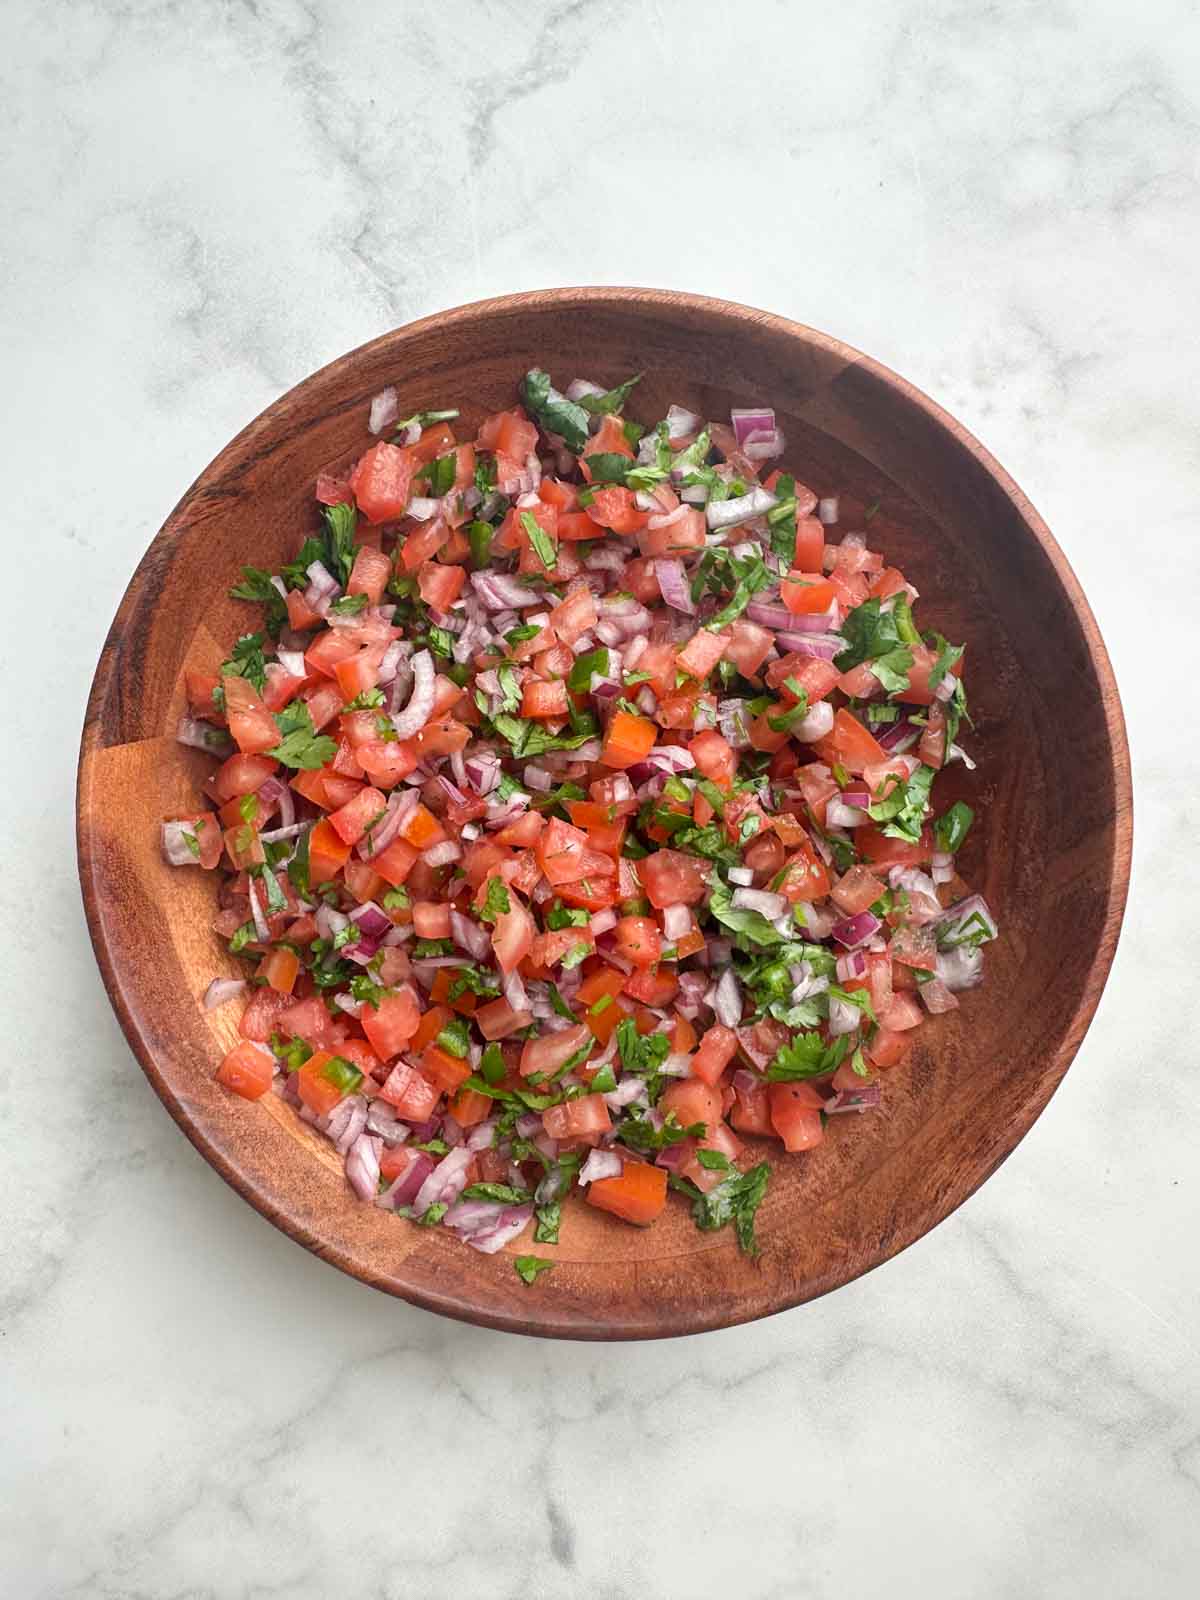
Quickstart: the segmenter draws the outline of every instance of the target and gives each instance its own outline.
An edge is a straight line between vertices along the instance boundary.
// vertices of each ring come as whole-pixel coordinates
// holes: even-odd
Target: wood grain
[[[570,289],[515,296],[461,308],[390,333],[326,367],[279,400],[232,442],[187,492],[149,548],[124,597],[97,668],[83,733],[78,786],[78,855],[86,912],[103,978],[132,1048],[172,1116],[214,1167],[269,1219],[323,1258],[369,1283],[434,1311],[511,1331],[575,1338],[646,1338],[689,1333],[750,1320],[819,1296],[890,1257],[946,1217],[1001,1163],[1040,1113],[1072,1060],[1096,1006],[1115,950],[1130,872],[1131,804],[1128,757],[1117,690],[1098,629],[1066,559],[1021,491],[963,428],[905,381],[832,338],[757,310],[681,294],[631,289]],[[402,411],[458,405],[468,425],[512,401],[518,376],[535,363],[564,380],[579,373],[607,383],[644,370],[636,414],[657,417],[673,401],[715,417],[755,400],[775,405],[790,442],[785,464],[818,490],[881,504],[871,534],[922,590],[921,621],[966,642],[979,774],[955,776],[980,816],[964,852],[964,871],[997,911],[1003,938],[988,948],[987,983],[950,1016],[929,1024],[906,1063],[888,1076],[881,1113],[838,1119],[813,1155],[780,1158],[760,1217],[761,1263],[747,1262],[728,1233],[699,1235],[680,1201],[658,1227],[640,1233],[583,1206],[569,1207],[554,1273],[526,1289],[505,1253],[490,1258],[356,1202],[321,1144],[283,1106],[250,1105],[225,1094],[212,1080],[231,1022],[203,1014],[198,997],[228,962],[207,930],[217,888],[211,876],[166,868],[158,858],[158,819],[190,798],[209,761],[173,742],[182,674],[247,627],[250,613],[226,595],[243,561],[274,570],[316,525],[312,480],[363,449],[369,397],[390,382],[399,386]]]

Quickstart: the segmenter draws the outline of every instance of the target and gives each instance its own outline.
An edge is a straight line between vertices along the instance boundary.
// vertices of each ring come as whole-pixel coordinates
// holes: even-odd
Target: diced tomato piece
[[[888,868],[895,865],[912,866],[928,863],[932,857],[934,845],[932,829],[923,827],[919,843],[889,837],[879,826],[865,825],[855,830],[855,841],[860,853],[877,868]]]
[[[347,586],[347,594],[365,594],[371,606],[377,606],[381,603],[384,591],[391,575],[391,559],[380,551],[364,545],[357,551]]]
[[[524,718],[539,719],[552,719],[566,716],[568,712],[568,695],[566,683],[560,679],[551,683],[531,677],[523,686],[521,713]]]
[[[812,615],[826,612],[835,599],[835,589],[833,584],[822,576],[820,572],[793,571],[783,577],[781,584],[781,597],[786,609],[797,615]]]
[[[847,710],[840,708],[835,712],[834,725],[831,733],[810,746],[822,761],[844,765],[851,773],[859,774],[868,766],[888,759],[887,753],[864,725]]]
[[[262,864],[265,860],[265,854],[258,831],[252,824],[246,823],[226,829],[223,837],[225,848],[234,867],[241,869]]]
[[[349,857],[351,846],[340,837],[327,818],[322,818],[311,830],[309,836],[309,873],[310,881],[314,886],[334,879]]]
[[[681,514],[669,513],[664,515],[660,525],[653,527],[646,526],[639,534],[638,545],[643,556],[649,558],[674,555],[691,550],[704,549],[706,542],[706,525],[704,513],[696,508],[689,506]]]
[[[869,869],[861,865],[853,865],[834,884],[829,894],[836,905],[849,918],[869,909],[884,893],[885,885],[871,873]]]
[[[451,908],[448,902],[415,901],[412,906],[412,918],[416,937],[423,939],[443,939],[450,937],[451,921]]]
[[[466,572],[463,567],[432,562],[426,562],[419,568],[418,587],[421,598],[429,607],[440,612],[447,612],[460,596],[466,579]]]
[[[733,1127],[743,1134],[758,1136],[775,1136],[775,1129],[771,1117],[767,1083],[760,1080],[746,1082],[746,1075],[736,1074],[733,1086],[735,1100],[729,1114]]]
[[[278,761],[261,755],[254,756],[235,754],[227,759],[216,771],[206,787],[209,793],[221,804],[240,796],[256,792],[278,768]]]
[[[606,1103],[601,1094],[591,1094],[547,1108],[543,1115],[543,1126],[550,1137],[561,1140],[584,1137],[605,1131],[611,1127],[611,1121]]]
[[[645,527],[649,515],[637,509],[633,492],[626,488],[611,486],[591,491],[591,502],[586,508],[586,514],[595,525],[608,528],[618,535],[632,534]]]
[[[703,679],[723,657],[727,651],[730,640],[728,635],[715,633],[701,628],[676,655],[677,663],[680,669],[697,680]]]
[[[802,1083],[771,1083],[767,1091],[772,1127],[783,1142],[786,1150],[793,1153],[813,1148],[822,1141],[824,1134],[819,1106],[812,1105],[814,1093],[810,1084]]]
[[[357,758],[367,776],[378,786],[390,789],[410,774],[418,766],[419,758],[409,742],[397,740],[384,741],[375,739],[358,746]]]
[[[638,1161],[625,1160],[621,1175],[595,1180],[587,1187],[587,1198],[589,1203],[634,1225],[647,1227],[661,1215],[666,1203],[668,1174],[665,1168]]]
[[[314,1048],[324,1048],[336,1042],[332,1021],[323,1001],[316,995],[295,1002],[280,1012],[277,1019],[279,1032],[287,1037],[300,1038]]]
[[[366,451],[357,463],[350,476],[349,483],[358,506],[369,522],[378,523],[398,520],[404,515],[417,462],[412,452],[381,440]]]
[[[585,1047],[593,1047],[594,1037],[585,1024],[577,1024],[558,1033],[543,1035],[525,1042],[518,1067],[521,1075],[526,1078],[537,1075],[550,1076],[559,1070]]]
[[[423,804],[418,803],[407,815],[399,830],[399,835],[419,851],[424,851],[434,844],[443,841],[447,836],[441,824]]]
[[[723,1121],[713,1127],[707,1137],[696,1141],[693,1153],[680,1169],[680,1174],[705,1192],[710,1192],[730,1175],[725,1170],[706,1167],[699,1159],[698,1152],[702,1150],[711,1150],[723,1155],[732,1164],[743,1152],[743,1144]]]
[[[217,1080],[230,1090],[247,1099],[258,1099],[270,1088],[276,1067],[275,1057],[271,1051],[260,1044],[247,1039],[227,1053],[217,1071]]]
[[[420,1058],[421,1072],[441,1094],[453,1095],[472,1073],[469,1062],[431,1042],[424,1049]]]
[[[329,824],[346,844],[352,846],[362,839],[370,826],[378,821],[386,810],[387,802],[379,791],[370,787],[364,787],[345,805],[332,812],[327,819]]]
[[[286,946],[276,946],[269,951],[261,967],[261,975],[265,977],[269,988],[283,994],[290,996],[300,971],[300,961],[295,952]]]
[[[619,454],[632,461],[635,453],[625,434],[621,418],[612,414],[605,414],[596,432],[589,440],[579,458],[581,469],[588,482],[592,482],[592,471],[589,460],[592,455]]]
[[[395,1107],[400,1116],[411,1122],[422,1122],[430,1119],[440,1097],[439,1090],[420,1072],[406,1062],[397,1061],[379,1091],[380,1097]]]
[[[260,754],[278,745],[281,740],[280,731],[274,717],[264,704],[257,690],[246,678],[230,674],[222,679],[225,697],[226,714],[231,735],[242,753],[252,755]]]
[[[821,572],[824,547],[824,526],[818,518],[806,516],[797,519],[794,559],[794,568],[802,572]]]
[[[896,1033],[903,1033],[919,1025],[924,1019],[924,1014],[916,1000],[906,993],[895,993],[890,1007],[878,1019],[881,1029]]]
[[[705,730],[689,741],[688,748],[695,761],[699,772],[722,788],[730,788],[737,774],[737,755],[727,740],[715,730]]]
[[[670,969],[644,967],[637,970],[625,979],[623,989],[625,993],[651,1007],[664,1008],[673,1002],[678,993],[678,979]]]
[[[382,998],[378,1006],[364,1004],[360,1016],[362,1028],[376,1053],[383,1061],[398,1054],[406,1047],[416,1031],[420,1018],[419,1006],[410,989],[403,988]]]
[[[642,884],[652,905],[659,910],[674,904],[695,905],[704,899],[707,892],[708,876],[705,863],[692,855],[668,849],[662,849],[653,853],[638,864]]]
[[[266,1044],[279,1026],[279,1020],[282,1014],[290,1010],[294,1003],[288,995],[268,987],[256,989],[239,1023],[239,1031],[244,1038]]]
[[[644,916],[626,916],[619,920],[615,929],[617,952],[636,967],[647,968],[655,966],[661,958],[662,940],[658,925],[652,918]]]
[[[699,1047],[691,1062],[692,1075],[711,1087],[717,1083],[737,1052],[738,1044],[736,1033],[718,1023],[707,1029],[702,1036]]]
[[[643,760],[655,743],[657,732],[655,724],[646,718],[619,710],[611,717],[605,737],[600,761],[609,768],[624,769]]]
[[[530,1025],[533,1019],[531,1010],[515,1010],[505,998],[501,997],[479,1007],[474,1015],[483,1036],[489,1040],[499,1040]]]
[[[774,645],[774,637],[769,630],[743,617],[737,619],[731,626],[726,658],[733,662],[739,673],[748,678],[752,678],[756,674]]]
[[[907,1053],[912,1043],[911,1031],[898,1031],[880,1027],[876,1031],[865,1051],[869,1063],[880,1069],[887,1069],[899,1063]]]
[[[686,1128],[695,1124],[703,1124],[707,1130],[715,1129],[722,1119],[722,1097],[717,1089],[698,1077],[693,1077],[673,1080],[664,1091],[659,1102],[659,1109],[664,1116],[670,1112],[674,1113],[680,1125]]]
[[[535,931],[535,926],[530,913],[511,888],[509,894],[510,910],[498,915],[492,934],[492,942],[496,957],[503,973],[512,973],[531,950]]]
[[[777,886],[776,892],[781,893],[792,904],[813,902],[824,898],[830,891],[831,882],[827,868],[817,855],[815,850],[807,840],[797,850],[788,863],[784,876]]]
[[[403,839],[397,838],[390,842],[386,848],[370,857],[370,863],[374,871],[394,887],[402,885],[407,879],[418,859],[418,852]]]

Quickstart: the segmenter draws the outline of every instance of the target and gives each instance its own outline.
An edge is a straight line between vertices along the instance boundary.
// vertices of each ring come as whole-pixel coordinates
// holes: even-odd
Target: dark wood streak
[[[560,1337],[610,1339],[668,1336],[735,1324],[815,1298],[887,1259],[946,1217],[1004,1160],[1037,1117],[1067,1069],[1094,1012],[1115,950],[1128,884],[1132,824],[1128,757],[1118,695],[1098,629],[1068,563],[1022,492],[963,428],[905,381],[830,337],[747,307],[653,290],[574,289],[517,296],[458,309],[388,334],[324,368],[272,405],[223,451],[176,506],[133,576],[100,657],[82,736],[77,811],[80,876],[89,926],[104,981],[131,1046],[168,1110],[206,1159],[268,1219],[339,1269],[430,1310],[501,1329]],[[922,621],[968,643],[967,673],[977,714],[978,777],[955,774],[953,790],[983,804],[964,862],[998,912],[1004,937],[989,949],[989,981],[953,1015],[928,1025],[907,1064],[889,1075],[880,1114],[839,1121],[816,1154],[779,1160],[761,1216],[762,1263],[746,1262],[728,1235],[698,1235],[681,1203],[643,1234],[576,1204],[568,1210],[554,1274],[526,1290],[506,1254],[490,1258],[357,1204],[337,1172],[315,1157],[296,1126],[224,1094],[211,1079],[231,1023],[203,1015],[197,1000],[222,959],[207,928],[216,886],[197,872],[172,872],[157,859],[157,820],[189,802],[202,758],[172,743],[184,665],[253,625],[255,613],[226,597],[243,561],[275,569],[316,522],[310,491],[317,470],[346,462],[365,445],[368,399],[388,382],[399,385],[404,410],[459,404],[468,423],[512,401],[517,377],[535,361],[563,379],[578,372],[610,383],[644,370],[636,414],[657,417],[672,400],[716,416],[751,400],[775,404],[790,439],[787,464],[819,490],[882,502],[875,535],[923,591]]]

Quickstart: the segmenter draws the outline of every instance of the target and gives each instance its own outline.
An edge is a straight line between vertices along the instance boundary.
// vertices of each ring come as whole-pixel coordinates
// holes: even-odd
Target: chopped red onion
[[[590,920],[589,926],[594,937],[598,937],[602,934],[611,931],[616,925],[618,919],[615,911],[610,908],[606,908],[593,914]]]
[[[394,386],[387,386],[371,400],[368,422],[368,431],[376,436],[397,420],[399,415],[398,393]]]
[[[839,983],[844,985],[847,981],[865,976],[867,969],[866,955],[861,949],[841,955],[837,958],[836,970]]]
[[[179,720],[176,737],[177,742],[186,746],[199,749],[209,754],[222,758],[232,753],[234,748],[233,742],[224,731],[202,720],[185,715]]]
[[[921,736],[922,729],[905,718],[874,731],[877,741],[891,756],[903,753],[918,741]]]
[[[954,673],[947,671],[937,685],[934,691],[935,696],[939,701],[947,702],[952,699],[958,686],[958,678]]]
[[[719,1021],[727,1028],[736,1029],[740,1024],[743,1006],[743,1000],[740,986],[732,968],[726,968],[718,983],[711,1003]],[[748,892],[739,890],[735,892],[735,901],[737,893]]]
[[[692,599],[690,586],[682,561],[674,558],[658,558],[655,562],[655,571],[664,601],[674,609],[689,615],[695,614],[696,606]]]
[[[946,910],[933,924],[939,946],[952,950],[969,938],[973,943],[984,942],[998,938],[998,926],[983,897],[975,893]]]
[[[775,411],[767,406],[754,408],[734,408],[731,412],[731,420],[737,444],[739,448],[745,445],[748,438],[758,432],[772,432],[776,427]]]
[[[739,886],[749,886],[753,884],[754,873],[752,868],[745,867],[729,868],[726,875],[730,883]]]
[[[366,1098],[360,1094],[352,1094],[344,1097],[328,1116],[325,1131],[328,1138],[333,1142],[338,1153],[345,1156],[363,1133],[367,1122],[368,1106]]]
[[[215,1009],[242,995],[248,986],[244,979],[214,978],[210,983],[204,995],[203,1004],[206,1011]]]
[[[837,524],[839,517],[839,498],[835,496],[821,498],[817,503],[817,514],[820,521],[825,525]]]
[[[432,657],[428,650],[421,650],[412,659],[414,682],[411,697],[404,711],[392,718],[392,724],[398,739],[408,739],[423,729],[431,714],[435,698],[435,670]]]
[[[378,1197],[376,1203],[383,1208],[394,1209],[411,1204],[432,1175],[435,1166],[434,1157],[426,1152],[417,1152],[407,1170],[397,1178],[390,1188]],[[413,1133],[418,1133],[415,1127]]]
[[[834,939],[848,949],[853,949],[865,943],[877,933],[882,926],[880,919],[867,910],[854,916],[840,920],[833,925],[831,932]]]
[[[554,786],[553,774],[534,764],[530,764],[524,768],[523,779],[527,787],[537,792],[548,793]]]
[[[578,1186],[585,1187],[594,1180],[620,1176],[623,1170],[624,1164],[622,1157],[615,1152],[592,1149],[577,1176]]]
[[[503,988],[504,998],[513,1010],[519,1012],[529,1009],[529,998],[520,974],[515,970],[504,977]]]
[[[470,955],[474,961],[481,962],[489,959],[491,952],[491,941],[489,931],[480,924],[453,908],[450,913],[451,935],[456,943]]]
[[[974,987],[982,981],[984,959],[982,950],[978,946],[962,945],[949,950],[936,952],[936,976],[954,994]]]
[[[758,464],[784,453],[786,446],[786,438],[782,431],[777,428],[755,430],[747,435],[742,445],[743,454],[753,463]]]
[[[672,943],[686,936],[692,929],[692,915],[690,907],[685,904],[679,903],[667,906],[662,912],[662,927],[664,936],[668,942]]]
[[[349,920],[357,924],[366,938],[374,940],[380,939],[394,927],[391,918],[373,900],[357,905],[349,914]]]
[[[491,792],[499,782],[500,762],[493,752],[480,750],[473,753],[464,763],[467,780],[479,796],[484,796]]]
[[[401,1121],[395,1108],[381,1098],[373,1098],[368,1105],[366,1127],[368,1132],[378,1136],[388,1145],[396,1145],[403,1144],[411,1134],[409,1125]]]
[[[251,915],[254,924],[256,939],[261,943],[268,943],[270,939],[270,930],[258,897],[257,886],[252,878],[248,880],[247,893]]]
[[[804,718],[792,727],[791,732],[792,737],[799,742],[811,743],[823,738],[832,731],[834,720],[834,710],[828,701],[818,701],[812,705]]]
[[[858,1027],[861,1019],[861,1011],[857,1006],[832,996],[829,1002],[829,1013],[828,1026],[831,1037],[839,1037],[852,1032]]]
[[[491,612],[503,611],[510,608],[520,611],[541,603],[544,599],[544,593],[521,584],[514,577],[494,571],[470,573],[470,581],[486,609]]]
[[[451,864],[461,858],[462,850],[458,842],[452,839],[447,839],[431,846],[421,854],[421,859],[428,867],[435,868]]]
[[[827,802],[826,817],[827,825],[832,828],[843,828],[852,829],[862,825],[869,820],[867,810],[846,804],[843,800],[831,799]],[[823,737],[832,727],[832,714],[827,728],[816,737]]]
[[[166,821],[161,826],[161,847],[164,858],[171,866],[186,866],[198,864],[199,847],[194,824],[187,824],[177,821]]]
[[[374,1199],[378,1191],[382,1142],[379,1138],[361,1132],[346,1155],[345,1166],[346,1177],[360,1200],[369,1201]]]
[[[306,574],[310,582],[304,592],[303,598],[306,605],[321,616],[326,616],[333,599],[342,592],[337,581],[321,562],[315,561],[306,568]]]
[[[768,920],[773,920],[784,915],[789,909],[789,903],[783,895],[753,888],[739,887],[733,891],[732,903],[734,907],[758,912]]]
[[[830,661],[846,649],[846,641],[839,635],[824,633],[810,633],[791,630],[777,634],[777,642],[780,648],[819,659]]]
[[[827,1101],[822,1109],[826,1115],[853,1112],[860,1112],[877,1107],[881,1101],[881,1087],[879,1083],[865,1082],[861,1085],[839,1091]]]
[[[467,1171],[474,1157],[468,1146],[461,1145],[451,1150],[441,1160],[421,1186],[413,1203],[414,1216],[420,1217],[434,1204],[451,1204],[457,1200],[466,1184]]]
[[[666,417],[668,440],[675,441],[697,434],[703,429],[703,418],[697,414],[673,404],[669,407]],[[653,441],[655,435],[654,430],[649,430],[647,436]]]
[[[776,495],[756,485],[745,495],[736,498],[708,504],[706,510],[707,524],[710,530],[720,530],[743,523],[772,509],[779,502]]]
[[[419,792],[414,789],[393,791],[388,800],[383,817],[359,843],[357,853],[361,859],[367,860],[385,850],[395,839],[407,818],[419,803]]]

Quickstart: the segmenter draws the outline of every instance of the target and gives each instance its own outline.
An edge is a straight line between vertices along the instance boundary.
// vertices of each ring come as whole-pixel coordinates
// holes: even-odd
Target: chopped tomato
[[[217,1079],[227,1088],[246,1099],[258,1099],[270,1088],[276,1067],[275,1057],[271,1051],[260,1044],[247,1040],[226,1054],[217,1072]]]
[[[666,1169],[638,1161],[625,1160],[620,1175],[594,1180],[587,1188],[587,1199],[590,1204],[637,1226],[649,1226],[663,1211],[666,1201],[668,1175]]]
[[[349,482],[359,509],[372,524],[397,520],[405,514],[416,461],[411,452],[381,440],[365,452],[351,474]]]

